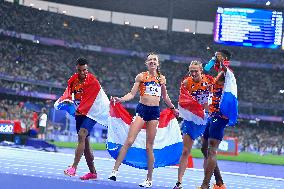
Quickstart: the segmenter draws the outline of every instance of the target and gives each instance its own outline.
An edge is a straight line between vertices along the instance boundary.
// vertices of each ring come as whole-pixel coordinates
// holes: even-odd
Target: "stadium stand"
[[[160,53],[189,56],[192,57],[201,57],[206,60],[212,57],[213,52],[221,48],[226,48],[232,52],[233,56],[233,60],[239,61],[265,63],[275,64],[279,64],[284,61],[283,52],[280,50],[258,49],[252,48],[224,46],[220,45],[214,43],[210,35],[176,32],[168,33],[165,31],[150,29],[146,29],[101,22],[88,20],[50,12],[42,11],[33,8],[16,5],[9,3],[1,3],[3,4],[0,8],[0,12],[5,12],[3,20],[0,24],[1,29],[54,38],[61,39],[71,42],[79,42],[85,44],[90,44],[121,49],[125,49],[148,52],[153,50]],[[29,27],[35,23],[37,23],[37,27]]]
[[[173,6],[173,16],[174,18],[194,20],[213,21],[217,7],[217,6],[242,7],[254,7],[265,8],[267,0],[221,0],[217,1],[207,0],[198,1],[194,0],[166,0],[168,1],[160,0],[154,0],[156,1],[149,0],[145,0],[142,2],[135,2],[135,6],[133,6],[133,2],[126,0],[122,0],[118,2],[115,0],[106,0],[102,2],[99,0],[85,0],[79,2],[75,0],[46,0],[46,1],[78,6],[98,9],[105,10],[137,14],[153,16],[164,17],[168,17],[168,13],[170,8],[171,2]],[[271,0],[271,7],[280,9],[279,8],[284,7],[284,0]],[[158,7],[154,11],[148,7]],[[189,11],[188,7],[190,7],[190,11]],[[199,13],[202,12],[202,14]]]

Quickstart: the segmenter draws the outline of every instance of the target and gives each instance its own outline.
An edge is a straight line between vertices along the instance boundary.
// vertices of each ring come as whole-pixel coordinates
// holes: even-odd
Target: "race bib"
[[[150,83],[149,85],[149,83],[146,85],[145,94],[155,96],[159,96],[160,98],[161,94],[161,86],[159,84],[155,83]]]
[[[214,94],[210,93],[208,99],[208,105],[211,105],[212,103],[212,99],[213,95]]]
[[[196,98],[199,103],[202,104],[208,103],[209,99],[209,94],[200,94],[202,95],[198,95]],[[211,96],[211,100],[212,102],[212,98]]]

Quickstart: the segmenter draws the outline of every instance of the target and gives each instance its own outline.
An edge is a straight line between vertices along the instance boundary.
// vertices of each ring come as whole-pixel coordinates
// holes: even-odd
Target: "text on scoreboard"
[[[228,8],[218,7],[216,16],[215,20],[214,31],[214,40],[215,42],[227,45],[245,46],[261,48],[271,48],[275,49],[281,47],[283,24],[283,13],[276,11],[266,10],[247,8]]]

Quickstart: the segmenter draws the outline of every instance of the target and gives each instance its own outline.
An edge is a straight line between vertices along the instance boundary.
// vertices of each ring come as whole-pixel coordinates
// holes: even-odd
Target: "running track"
[[[82,181],[77,177],[68,177],[63,174],[63,171],[69,163],[73,161],[73,154],[56,153],[6,147],[0,147],[0,189],[78,189],[106,189],[141,188],[137,185],[145,178],[146,171],[137,169],[124,165],[121,166],[117,182],[109,181],[107,178],[113,166],[114,162],[113,160],[106,158],[96,158],[95,162],[99,177],[97,181]],[[260,176],[255,176],[244,174],[235,174],[226,172],[222,174],[227,184],[227,189],[280,189],[284,188],[284,179]],[[172,188],[176,181],[177,173],[177,169],[170,167],[155,169],[154,174],[153,188],[160,189]],[[185,174],[183,185],[185,189],[194,189],[201,184],[203,177],[203,171],[199,169],[188,169]],[[87,167],[83,157],[76,174],[81,175],[87,172]]]

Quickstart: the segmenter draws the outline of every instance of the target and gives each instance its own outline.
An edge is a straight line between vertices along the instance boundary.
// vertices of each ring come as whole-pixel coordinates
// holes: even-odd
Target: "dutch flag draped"
[[[224,90],[221,99],[220,106],[220,110],[223,115],[227,117],[228,117],[229,121],[228,125],[230,126],[234,126],[237,122],[238,114],[238,109],[237,90],[237,86],[235,77],[233,73],[230,69],[227,69],[226,76],[225,74],[225,79]]]
[[[180,117],[188,121],[193,123],[191,124],[200,125],[206,125],[207,119],[204,108],[202,106],[188,91],[184,85],[181,85],[179,100],[178,106],[179,108],[179,113]]]
[[[83,93],[80,104],[76,106],[72,99],[71,84],[78,78],[78,74],[74,74],[68,81],[68,85],[65,91],[61,97],[56,101],[54,105],[55,109],[60,110],[65,110],[70,114],[74,116],[76,110],[90,118],[96,121],[102,125],[107,126],[108,122],[109,114],[109,105],[110,103],[108,98],[104,91],[101,87],[98,80],[90,73],[88,73],[83,86]]]
[[[180,129],[177,121],[173,113],[170,109],[164,109],[161,113],[158,127],[154,143],[154,155],[155,159],[154,166],[155,168],[160,167],[171,165],[176,165],[179,161],[182,150],[182,139]],[[127,138],[128,133],[130,125],[132,121],[132,117],[123,106],[119,103],[111,103],[110,108],[110,115],[108,131],[108,135],[107,148],[110,155],[115,159],[117,158],[120,150]],[[123,163],[137,168],[143,169],[147,169],[146,142],[146,134],[145,125],[139,133],[135,141],[128,151]]]

